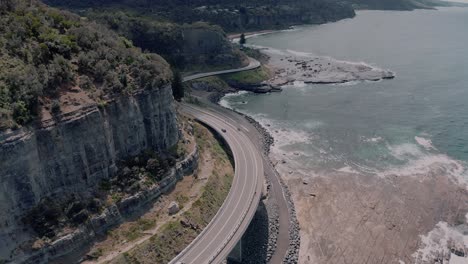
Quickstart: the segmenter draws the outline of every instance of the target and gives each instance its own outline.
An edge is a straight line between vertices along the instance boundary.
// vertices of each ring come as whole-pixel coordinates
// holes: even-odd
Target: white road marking
[[[245,161],[243,170],[243,183],[241,191],[241,199],[238,199],[234,208],[238,208],[241,202],[245,192],[249,188],[245,188],[249,178],[247,177],[248,167],[254,168],[253,173],[254,185],[247,185],[247,187],[254,187],[254,193],[248,197],[251,203],[255,197],[261,195],[259,190],[257,194],[257,189],[261,189],[259,185],[259,176],[261,172],[259,165],[263,166],[263,163],[259,164],[258,159],[258,153],[254,151],[251,140],[245,134],[236,132],[237,128],[230,124],[215,114],[190,106],[185,108],[191,108],[197,112],[199,117],[198,118],[210,125],[215,124],[220,127],[211,126],[217,130],[222,130],[224,125],[229,127],[235,131],[227,134],[226,134],[221,131],[217,131],[229,142],[231,140],[231,144],[236,143],[235,146],[238,147],[242,155],[243,160],[238,158],[237,151],[233,153],[236,165],[241,161]],[[228,199],[224,202],[222,207],[219,211],[219,216],[215,216],[216,219],[222,217],[226,207],[230,207],[232,201],[235,197],[234,193],[239,192],[238,182],[242,176],[238,169],[236,172],[236,177],[233,188],[231,188]],[[229,215],[229,217],[211,241],[195,258],[189,261],[198,264],[197,259],[206,252],[215,241],[230,222],[229,221],[236,212],[233,210]],[[210,229],[215,227],[216,223],[210,222],[199,237],[203,234],[208,233]],[[249,156],[253,156],[253,160],[248,160],[243,147],[240,146],[250,145],[247,148]],[[242,214],[249,212],[252,204],[249,205]],[[184,251],[179,256],[174,259],[171,263],[177,259],[184,258],[180,256]],[[237,228],[241,227],[239,222]],[[243,226],[245,230],[248,226]],[[249,220],[254,216],[251,215]],[[234,121],[230,118],[227,119]],[[225,246],[221,250],[222,252]]]

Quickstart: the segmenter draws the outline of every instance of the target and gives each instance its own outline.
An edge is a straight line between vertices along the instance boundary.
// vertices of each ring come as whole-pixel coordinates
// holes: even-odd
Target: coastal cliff
[[[248,63],[248,61],[244,54],[230,42],[225,33],[220,27],[203,22],[187,23],[182,25],[165,21],[161,21],[142,15],[135,15],[126,13],[121,11],[115,12],[101,9],[84,13],[84,15],[98,22],[119,33],[129,39],[137,46],[143,49],[156,53],[160,55],[174,66],[185,71],[208,71],[214,69],[227,69],[240,67]]]
[[[246,56],[232,45],[221,28],[213,26],[210,26],[204,23],[196,23],[189,26],[184,26],[182,30],[183,42],[181,55],[184,59],[185,65],[196,65],[199,67],[205,65],[219,69],[224,68],[228,69],[241,67],[248,64],[248,60]],[[192,68],[198,68],[193,66],[192,66]]]
[[[279,1],[278,3],[246,4],[238,9],[235,5],[221,8],[216,6],[203,6],[194,8],[194,14],[201,19],[220,25],[224,29],[229,32],[239,32],[256,30],[275,29],[283,29],[294,25],[305,24],[321,24],[336,21],[347,18],[351,18],[355,16],[354,10],[350,4],[344,2],[322,1],[312,1],[308,2],[302,1]]]
[[[354,17],[355,13],[351,4],[346,1],[338,1],[316,0],[309,1],[291,0],[262,0],[250,1],[242,0],[233,2],[226,0],[211,1],[203,0],[189,1],[179,0],[175,1],[171,0],[136,0],[131,1],[125,0],[74,1],[66,0],[46,0],[48,4],[72,9],[78,11],[91,7],[100,13],[110,9],[112,15],[119,15],[115,10],[125,10],[129,13],[137,13],[151,20],[170,21],[181,24],[192,23],[199,21],[203,21],[221,26],[227,32],[236,32],[269,29],[281,29],[300,24],[319,24],[336,21],[342,19]]]
[[[105,106],[89,105],[78,110],[44,122],[34,127],[20,129],[15,131],[3,132],[0,136],[0,166],[2,170],[0,177],[0,210],[4,213],[0,214],[0,259],[9,259],[13,250],[30,239],[29,230],[21,220],[28,211],[45,199],[64,200],[73,195],[85,199],[93,196],[101,181],[110,178],[116,173],[118,161],[138,154],[149,148],[158,152],[167,150],[178,142],[179,138],[175,109],[170,84],[161,88],[136,92],[131,96],[121,96],[109,102]]]

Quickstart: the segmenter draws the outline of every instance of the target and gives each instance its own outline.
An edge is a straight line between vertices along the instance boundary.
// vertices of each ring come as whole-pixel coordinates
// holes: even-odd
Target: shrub
[[[155,89],[169,82],[170,72],[167,64],[159,55],[143,53],[133,46],[131,42],[111,32],[103,26],[84,20],[77,16],[70,13],[50,8],[33,0],[31,7],[29,1],[20,1],[0,0],[0,108],[2,112],[0,119],[1,129],[13,127],[17,124],[24,125],[37,117],[38,103],[41,96],[45,96],[52,100],[58,96],[58,91],[70,89],[74,84],[75,80],[92,98],[130,91],[137,88]]]
[[[56,99],[52,101],[51,110],[53,114],[56,114],[60,113],[60,104],[59,100],[56,100]]]
[[[30,121],[31,119],[31,115],[27,107],[27,105],[25,102],[21,101],[20,101],[13,104],[13,117],[16,123],[23,125]]]
[[[78,80],[79,87],[85,90],[91,90],[95,88],[93,83],[89,77],[87,76],[80,76]]]
[[[105,86],[108,90],[109,91],[114,91],[112,92],[117,93],[121,92],[124,87],[120,81],[118,76],[117,73],[113,72],[108,72],[105,76]]]
[[[181,100],[184,96],[184,87],[182,82],[182,78],[179,71],[175,70],[174,73],[172,83],[172,88],[174,99],[178,101],[182,101]]]

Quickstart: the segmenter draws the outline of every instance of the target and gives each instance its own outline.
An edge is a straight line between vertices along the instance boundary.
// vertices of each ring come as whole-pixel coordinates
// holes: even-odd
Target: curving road
[[[191,75],[183,78],[183,82],[185,82],[198,79],[207,77],[212,76],[239,72],[251,70],[261,67],[261,63],[255,59],[248,57],[249,59],[249,65],[245,67],[241,68],[226,70],[218,71],[214,72],[202,73]]]
[[[205,109],[185,104],[180,107],[182,111],[193,116],[213,128],[224,137],[233,152],[235,165],[235,175],[231,189],[223,205],[209,224],[192,243],[169,263],[176,264],[182,263],[189,264],[222,263],[240,239],[249,225],[256,211],[261,195],[265,176],[269,178],[271,185],[271,199],[276,200],[279,208],[279,232],[276,250],[269,263],[281,263],[289,247],[289,215],[287,201],[284,195],[282,187],[274,168],[267,157],[262,155],[262,136],[255,127],[244,118],[232,111],[205,101],[209,109]],[[184,82],[206,77],[255,69],[261,66],[260,62],[249,57],[250,64],[243,68],[196,74],[182,78]]]
[[[284,193],[283,187],[280,181],[279,176],[276,171],[268,156],[262,154],[265,178],[269,179],[270,188],[268,194],[268,200],[277,206],[279,217],[279,223],[278,238],[274,252],[270,259],[269,263],[273,264],[282,263],[286,254],[291,247],[289,234],[290,222],[290,212],[287,198]],[[248,136],[254,144],[259,153],[263,153],[263,136],[252,123],[251,123],[243,116],[231,110],[218,105],[211,103],[207,100],[200,98],[201,101],[206,108],[211,109],[212,112],[216,112],[218,116],[221,116],[223,120],[227,120],[231,123],[235,124],[243,130],[241,131]]]
[[[233,154],[235,166],[235,174],[230,191],[219,211],[208,225],[196,239],[183,251],[174,259],[170,263],[198,264],[209,263],[219,263],[226,259],[228,255],[240,239],[249,225],[255,213],[260,200],[264,181],[263,160],[261,155],[242,127],[237,127],[236,123],[223,116],[211,111],[193,106],[183,104],[180,109],[185,113],[191,115],[200,121],[206,124],[215,130],[225,139]]]

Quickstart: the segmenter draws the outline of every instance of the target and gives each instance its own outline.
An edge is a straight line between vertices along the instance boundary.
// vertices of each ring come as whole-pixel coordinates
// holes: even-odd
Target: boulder
[[[173,215],[179,212],[180,210],[179,206],[177,202],[173,201],[173,203],[172,201],[168,207],[168,211],[169,215]]]

